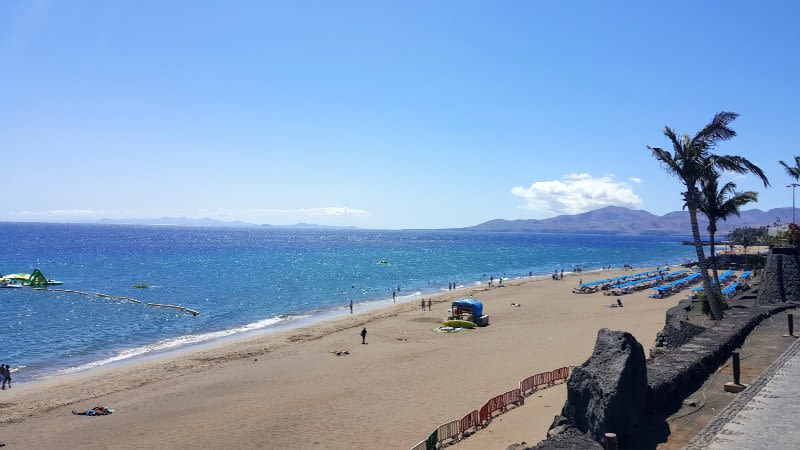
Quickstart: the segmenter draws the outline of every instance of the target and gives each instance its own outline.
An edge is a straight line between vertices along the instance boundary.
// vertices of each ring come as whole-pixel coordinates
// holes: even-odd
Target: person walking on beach
[[[367,331],[365,327],[364,327],[361,332],[360,334],[362,338],[362,344],[366,344],[366,342],[365,340],[367,335]]]
[[[8,384],[9,389],[11,389],[11,382],[12,380],[10,370],[10,366],[6,363],[5,366],[0,365],[0,368],[2,368],[2,374],[0,374],[0,377],[2,377],[2,390],[6,390],[5,386],[7,382]]]
[[[396,291],[394,290],[392,290],[392,295],[393,303],[396,303]]]
[[[423,298],[421,301],[421,307],[424,312],[425,309],[425,301]]]
[[[350,313],[353,314],[353,301],[351,300],[349,304]]]
[[[430,310],[431,312],[432,301],[433,300],[429,299],[427,304],[429,312]]]

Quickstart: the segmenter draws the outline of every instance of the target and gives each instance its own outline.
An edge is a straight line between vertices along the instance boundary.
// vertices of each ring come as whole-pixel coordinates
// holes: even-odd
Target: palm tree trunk
[[[718,290],[721,290],[721,287],[718,275],[718,271],[716,259],[715,246],[715,238],[714,240],[715,232],[709,231],[710,250],[711,256],[712,271],[714,280],[716,284]]]
[[[715,320],[721,320],[723,317],[723,313],[712,286],[708,273],[701,240],[697,218],[697,214],[696,191],[689,186],[687,206],[689,211],[691,225],[701,277],[706,295],[711,311],[712,315]]]

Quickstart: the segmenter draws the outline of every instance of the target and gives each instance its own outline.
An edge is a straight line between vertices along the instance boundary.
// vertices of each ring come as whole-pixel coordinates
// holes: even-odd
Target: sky
[[[791,180],[777,162],[800,154],[796,138],[800,97],[800,2],[674,2],[401,1],[235,1],[6,1],[0,2],[0,157],[5,162],[0,180],[0,221],[93,221],[105,218],[207,217],[270,224],[312,223],[377,228],[443,228],[469,226],[493,219],[539,219],[615,205],[661,214],[682,209],[681,184],[657,163],[646,146],[669,146],[662,132],[666,124],[680,133],[694,134],[720,110],[740,113],[733,125],[739,136],[718,146],[716,153],[745,156],[765,171],[772,185],[768,190],[753,176],[725,175],[742,189],[759,191],[758,209],[792,206]]]

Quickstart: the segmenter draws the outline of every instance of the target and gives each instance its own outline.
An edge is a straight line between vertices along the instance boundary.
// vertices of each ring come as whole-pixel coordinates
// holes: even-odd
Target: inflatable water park
[[[0,275],[0,288],[21,288],[25,286],[38,287],[64,284],[60,281],[54,280],[46,278],[39,269],[34,269],[31,274],[21,273],[10,274],[4,275]]]
[[[25,287],[29,287],[34,290],[42,292],[50,292],[76,294],[86,296],[92,296],[114,300],[121,300],[153,307],[164,308],[170,308],[189,313],[193,316],[199,315],[198,311],[178,305],[155,303],[146,303],[131,297],[106,294],[97,292],[87,292],[69,289],[58,289],[50,288],[50,286],[63,285],[61,281],[46,278],[39,269],[34,269],[31,274],[19,273],[0,275],[0,288],[11,289],[19,289]],[[132,286],[135,288],[142,288],[147,287],[147,284]]]

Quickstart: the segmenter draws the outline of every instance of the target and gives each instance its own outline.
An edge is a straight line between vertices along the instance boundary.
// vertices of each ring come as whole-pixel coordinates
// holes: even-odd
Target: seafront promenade
[[[713,449],[755,449],[759,448],[780,449],[796,449],[800,443],[800,429],[797,425],[800,415],[800,405],[797,401],[797,387],[800,383],[800,341],[796,340],[773,364],[738,397],[730,403],[684,448],[688,450]]]

